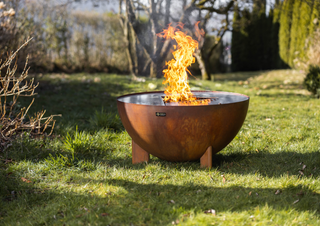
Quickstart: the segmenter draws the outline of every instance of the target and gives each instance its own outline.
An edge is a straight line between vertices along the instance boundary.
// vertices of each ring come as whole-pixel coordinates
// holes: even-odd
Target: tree
[[[292,22],[292,18],[293,6],[295,1],[293,0],[285,0],[283,3],[282,10],[280,18],[279,42],[279,50],[280,56],[283,61],[288,64],[290,55],[289,51],[290,47],[290,34]]]
[[[282,68],[283,66],[279,53],[279,33],[280,25],[281,5],[279,1],[279,0],[278,0],[275,5],[274,9],[269,13],[270,17],[272,14],[272,22],[271,39],[272,45],[271,43],[272,58],[271,56],[272,61],[271,63],[273,68],[276,69]]]
[[[163,6],[161,5],[162,1],[149,0],[149,5],[145,5],[137,1],[129,0],[125,0],[126,8],[126,15],[130,27],[134,33],[134,35],[131,35],[136,37],[138,42],[141,46],[145,55],[147,58],[146,64],[149,65],[150,63],[150,77],[156,77],[161,72],[160,70],[167,52],[169,51],[170,41],[162,42],[161,43],[156,34],[161,32],[160,20],[164,18],[164,21],[169,22],[170,11],[170,0],[166,0],[166,5],[169,6],[165,8],[165,16],[162,15],[162,10]],[[140,34],[142,33],[140,24],[137,18],[135,13],[140,10],[144,10],[148,16],[151,29],[148,33],[148,37],[146,38]],[[151,45],[149,47],[147,41],[151,41]]]
[[[249,41],[248,46],[248,50],[247,50],[250,55],[250,60],[248,64],[250,71],[255,70],[263,70],[267,69],[270,65],[269,66],[267,60],[271,57],[269,55],[270,43],[269,36],[271,27],[268,23],[268,19],[267,19],[265,11],[266,9],[266,5],[265,1],[255,0],[257,1],[253,1],[253,8],[251,14],[250,23],[248,27],[248,37]]]
[[[300,13],[301,5],[302,1],[295,1],[293,5],[293,13],[290,32],[290,43],[288,60],[288,64],[292,67],[293,67],[293,62],[297,54],[296,55],[297,51],[299,42],[298,38],[300,31],[301,33],[300,21]]]
[[[128,20],[128,11],[130,11],[126,9],[124,14],[122,11],[122,6],[123,0],[119,0],[119,13],[118,11],[121,26],[122,28],[124,37],[123,37],[126,48],[126,53],[128,61],[130,74],[135,77],[138,73],[138,60],[136,46],[136,36],[132,27]],[[126,5],[126,8],[130,6]]]
[[[232,71],[239,71],[250,70],[251,63],[251,41],[249,35],[249,26],[251,22],[251,14],[249,9],[245,8],[240,11],[239,7],[236,5],[234,14],[233,25],[232,48],[231,47],[232,53]]]
[[[240,61],[240,63],[241,61],[239,70],[243,71],[246,70],[250,70],[251,65],[252,63],[250,59],[251,51],[251,47],[250,45],[251,41],[249,35],[249,28],[251,17],[250,10],[246,8],[242,11],[242,15],[240,21],[240,27],[241,25],[240,34],[240,41],[242,44],[241,43]]]
[[[240,8],[236,4],[234,13],[233,24],[232,49],[232,67],[233,71],[245,71],[266,70],[283,67],[279,56],[278,37],[280,27],[279,22],[281,6],[279,1],[276,1],[274,8],[271,8],[268,15],[265,13],[266,9],[266,1],[255,0],[249,5],[245,5]]]
[[[309,34],[309,26],[313,9],[314,3],[314,1],[312,0],[306,0],[301,2],[300,13],[299,27],[299,31],[297,35],[298,43],[297,42],[298,49],[297,47],[298,54],[299,55],[295,56],[301,59],[305,58],[306,54],[305,54],[307,50],[306,45],[306,39],[308,38]]]
[[[311,18],[309,26],[309,36],[312,36],[317,29],[318,28],[319,28],[320,11],[320,2],[316,0],[314,0],[314,2]]]
[[[123,30],[124,38],[124,43],[126,47],[126,54],[128,59],[130,74],[137,74],[137,51],[142,50],[145,60],[143,70],[150,68],[150,77],[162,77],[162,71],[164,66],[164,62],[172,45],[170,40],[162,41],[157,35],[170,23],[175,23],[180,22],[184,23],[187,30],[194,35],[195,30],[193,29],[194,23],[194,12],[198,11],[198,18],[201,22],[200,27],[206,31],[208,20],[214,15],[219,15],[224,16],[221,25],[217,30],[214,45],[210,47],[209,51],[202,51],[203,46],[206,39],[201,40],[199,44],[199,50],[195,55],[200,66],[203,79],[210,79],[209,60],[214,51],[221,41],[224,34],[229,30],[229,13],[232,9],[233,5],[237,0],[228,0],[227,3],[222,3],[218,0],[179,0],[182,7],[179,9],[171,7],[173,1],[169,0],[150,0],[146,1],[132,0],[119,0],[119,16]],[[142,10],[148,18],[148,30],[142,29],[142,25],[137,15]],[[109,0],[91,0],[95,4]],[[122,13],[123,6],[125,3],[125,13]]]
[[[233,18],[232,33],[232,46],[231,50],[232,60],[232,70],[235,71],[239,71],[239,70],[241,66],[241,39],[240,26],[240,22],[241,18],[238,6],[238,4],[236,4],[234,10]]]
[[[201,1],[196,5],[199,9],[199,19],[202,23],[203,30],[207,33],[206,29],[205,29],[209,19],[213,13],[224,16],[220,24],[222,25],[217,29],[217,33],[215,38],[215,42],[210,48],[208,52],[204,48],[206,39],[203,39],[200,43],[199,49],[195,52],[195,56],[199,64],[199,67],[201,71],[202,79],[205,80],[211,80],[210,66],[210,59],[213,55],[214,51],[219,45],[222,39],[226,32],[231,30],[229,27],[230,23],[229,18],[229,14],[232,9],[234,5],[234,1],[231,1],[224,5],[219,6],[219,9],[214,7],[215,1],[211,2],[212,1]],[[201,19],[201,11],[205,11],[206,13],[205,18]],[[205,4],[207,3],[211,3],[211,5]]]
[[[161,77],[165,59],[171,47],[170,40],[163,41],[156,35],[170,22],[182,22],[189,31],[195,31],[190,27],[193,27],[190,19],[194,11],[201,11],[206,12],[206,16],[202,17],[203,16],[197,17],[202,20],[202,26],[204,28],[211,14],[225,15],[228,22],[228,13],[232,7],[234,2],[235,1],[231,0],[225,5],[217,4],[216,0],[211,1],[209,0],[192,0],[188,5],[186,0],[182,0],[182,7],[181,12],[176,14],[180,17],[172,15],[170,6],[171,4],[171,0],[167,0],[163,1],[159,0],[149,0],[148,4],[144,4],[138,1],[132,0],[125,0],[128,20],[134,31],[138,40],[138,42],[142,47],[147,58],[146,64],[150,64],[150,77]],[[135,12],[142,10],[148,15],[150,30],[146,38],[140,36],[141,30],[138,19],[135,14]],[[195,55],[198,55],[197,59],[203,70],[201,70],[204,79],[210,79],[210,73],[207,72],[208,64],[205,60],[201,59],[201,50]],[[221,38],[225,33],[229,25],[226,21],[226,26],[222,26],[218,33],[219,37],[214,46],[210,49],[209,54],[205,56],[205,59],[210,58],[213,51],[221,40]],[[148,46],[147,40],[151,41],[151,45]],[[202,47],[204,43],[200,43],[200,47]]]

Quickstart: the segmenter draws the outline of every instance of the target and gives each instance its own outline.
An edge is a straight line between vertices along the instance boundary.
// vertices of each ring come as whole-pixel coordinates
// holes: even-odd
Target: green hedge
[[[232,53],[232,65],[233,71],[250,71],[259,70],[278,69],[290,67],[294,67],[296,60],[304,60],[309,46],[308,40],[311,37],[315,30],[319,29],[320,13],[320,0],[285,0],[280,3],[278,2],[270,12],[266,15],[264,6],[256,4],[250,9],[246,8],[241,10],[236,7],[233,22]]]
[[[278,35],[279,25],[278,20],[274,23],[274,14],[272,9],[267,17],[264,5],[254,5],[252,10],[247,8],[240,11],[237,7],[236,7],[233,22],[232,51],[232,67],[233,71],[246,71],[265,70],[279,68],[278,45]]]

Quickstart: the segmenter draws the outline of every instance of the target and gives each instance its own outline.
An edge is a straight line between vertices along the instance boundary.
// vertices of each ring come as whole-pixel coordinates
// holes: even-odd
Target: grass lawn
[[[191,79],[190,83],[191,89],[210,90],[220,90],[247,94],[251,97],[247,118],[241,130],[232,142],[223,150],[213,157],[213,169],[199,169],[199,162],[181,163],[165,162],[153,156],[148,164],[131,165],[131,138],[123,128],[117,115],[116,97],[123,94],[150,90],[153,84],[157,86],[154,90],[163,90],[162,80],[154,80],[148,79],[144,82],[131,81],[129,76],[101,74],[92,75],[84,74],[65,75],[57,74],[36,76],[41,83],[31,111],[47,110],[47,114],[62,114],[57,120],[54,137],[42,140],[31,140],[27,134],[20,137],[4,152],[0,152],[0,225],[320,225],[320,100],[312,98],[301,86],[303,76],[292,70],[216,75],[214,82]],[[32,100],[21,100],[23,105]]]

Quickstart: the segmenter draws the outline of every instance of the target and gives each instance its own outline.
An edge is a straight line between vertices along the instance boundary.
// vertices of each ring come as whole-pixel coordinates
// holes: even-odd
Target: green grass
[[[214,156],[212,169],[199,169],[199,162],[181,163],[171,163],[152,157],[149,163],[131,165],[131,139],[122,126],[117,115],[116,97],[123,94],[150,90],[150,83],[156,84],[156,90],[163,90],[162,80],[149,80],[142,82],[131,81],[129,76],[122,76],[102,74],[46,75],[40,78],[40,85],[32,111],[47,109],[47,114],[62,114],[62,118],[58,118],[54,137],[41,140],[33,140],[26,134],[19,137],[7,151],[0,153],[0,225],[203,225],[320,225],[320,100],[312,98],[301,86],[303,77],[297,71],[283,70],[279,71],[248,73],[233,73],[215,76],[215,82],[191,79],[190,85],[193,89],[210,90],[219,90],[242,93],[250,96],[250,104],[246,121],[235,139],[223,150]],[[216,214],[204,213],[213,208]],[[24,104],[32,99],[27,99]]]

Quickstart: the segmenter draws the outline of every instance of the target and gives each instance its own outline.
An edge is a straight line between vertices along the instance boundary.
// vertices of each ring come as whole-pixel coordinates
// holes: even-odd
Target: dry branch
[[[54,114],[48,117],[44,117],[45,111],[38,112],[32,117],[28,116],[27,114],[34,101],[34,98],[27,108],[22,108],[18,109],[16,105],[19,96],[33,96],[37,93],[34,92],[38,84],[34,84],[34,80],[27,81],[28,72],[29,68],[27,67],[28,57],[26,60],[25,66],[20,76],[16,76],[17,64],[15,63],[12,67],[12,63],[16,59],[17,53],[31,41],[29,38],[17,51],[10,53],[5,61],[0,63],[0,135],[0,150],[4,150],[15,138],[18,135],[24,132],[29,132],[33,136],[39,136],[45,134],[45,130],[51,127],[50,136],[55,125]]]

